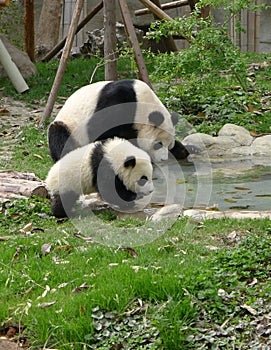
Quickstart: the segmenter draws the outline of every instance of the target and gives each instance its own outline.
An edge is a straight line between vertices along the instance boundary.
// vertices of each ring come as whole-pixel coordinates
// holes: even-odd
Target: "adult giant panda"
[[[146,200],[153,190],[152,175],[153,170],[150,158],[148,154],[125,139],[114,138],[103,141],[98,141],[76,149],[67,154],[53,165],[49,172],[45,181],[51,197],[51,206],[52,214],[57,217],[63,217],[71,215],[75,203],[80,195],[98,191],[103,200],[116,207],[120,210],[135,210],[139,205],[146,204]]]
[[[49,125],[48,134],[48,142],[51,156],[54,161],[58,160],[65,154],[76,148],[95,141],[115,137],[115,136],[129,140],[139,147],[147,152],[155,162],[168,159],[168,149],[176,159],[183,159],[187,157],[189,153],[185,147],[179,142],[174,140],[175,132],[175,126],[178,120],[178,116],[176,113],[170,114],[163,104],[147,84],[139,80],[122,80],[120,81],[102,81],[82,87],[71,95],[66,101],[53,122]]]

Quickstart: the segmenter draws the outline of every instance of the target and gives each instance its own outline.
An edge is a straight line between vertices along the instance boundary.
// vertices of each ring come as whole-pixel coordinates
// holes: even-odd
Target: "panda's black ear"
[[[164,117],[162,113],[158,111],[154,111],[149,114],[149,121],[154,124],[154,125],[158,127],[159,126],[163,123],[164,119]]]
[[[136,158],[134,156],[131,156],[127,157],[124,163],[124,167],[134,167],[136,164]]]
[[[179,114],[175,112],[174,111],[171,115],[171,119],[174,127],[177,123],[179,118]]]

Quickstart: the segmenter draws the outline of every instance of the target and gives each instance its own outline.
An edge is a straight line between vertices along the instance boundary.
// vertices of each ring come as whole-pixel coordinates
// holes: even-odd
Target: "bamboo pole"
[[[68,60],[72,46],[77,26],[83,5],[84,0],[77,0],[75,6],[72,18],[67,37],[58,68],[52,88],[45,108],[44,113],[40,121],[40,127],[46,119],[50,116],[59,90],[66,68]]]
[[[76,34],[93,18],[103,7],[103,1],[100,1],[87,15],[78,25],[75,33]],[[67,36],[61,40],[58,44],[43,57],[41,61],[43,62],[47,62],[57,54],[64,46],[67,39]]]

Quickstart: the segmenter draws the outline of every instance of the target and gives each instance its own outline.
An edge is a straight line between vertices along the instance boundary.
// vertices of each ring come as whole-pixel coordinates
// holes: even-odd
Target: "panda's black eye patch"
[[[139,186],[144,186],[148,180],[148,178],[146,176],[142,176],[137,182]]]
[[[162,142],[158,142],[156,143],[155,143],[153,147],[155,149],[153,150],[158,150],[162,148],[163,146]]]

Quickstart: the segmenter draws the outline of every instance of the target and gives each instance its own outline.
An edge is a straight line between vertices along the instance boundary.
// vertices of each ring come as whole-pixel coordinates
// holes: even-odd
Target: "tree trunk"
[[[38,25],[38,29],[36,49],[36,59],[39,60],[44,55],[48,52],[58,43],[59,37],[59,31],[61,20],[63,1],[57,0],[44,0],[40,16]]]

